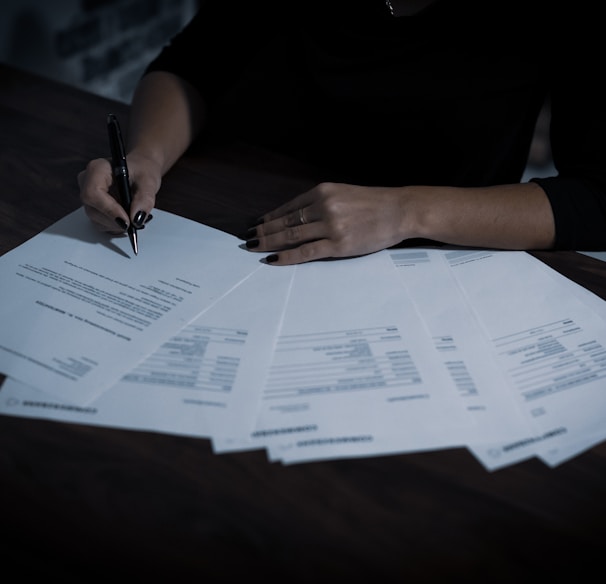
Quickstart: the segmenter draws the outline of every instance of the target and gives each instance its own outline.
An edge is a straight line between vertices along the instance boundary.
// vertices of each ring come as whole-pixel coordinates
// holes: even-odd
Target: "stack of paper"
[[[243,250],[237,237],[156,209],[153,229],[142,233],[139,256],[131,258],[127,239],[109,239],[96,231],[80,209],[0,258],[1,290],[0,371],[8,376],[0,392],[0,413],[209,438],[217,453],[265,448],[269,460],[287,463],[465,447],[490,471],[535,456],[553,467],[606,439],[602,421],[606,412],[606,303],[524,252],[447,248],[391,249],[358,258],[279,267],[262,264],[259,255]]]

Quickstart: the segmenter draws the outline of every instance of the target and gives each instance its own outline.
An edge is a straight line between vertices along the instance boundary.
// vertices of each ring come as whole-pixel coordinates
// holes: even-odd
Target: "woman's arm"
[[[535,183],[528,183],[476,188],[413,186],[397,188],[364,187],[337,183],[323,183],[262,217],[258,225],[252,228],[247,235],[247,248],[261,252],[273,251],[268,260],[278,265],[293,264],[330,257],[345,257],[371,253],[413,238],[422,238],[450,244],[508,249],[548,249],[554,245],[555,229],[551,206],[543,189]]]
[[[90,161],[85,170],[78,175],[81,200],[89,217],[104,231],[119,232],[132,221],[138,226],[143,223],[154,206],[163,176],[186,150],[199,132],[204,119],[205,108],[201,96],[189,83],[170,73],[162,71],[152,71],[143,77],[136,88],[132,103],[127,135],[127,160],[133,191],[130,218],[120,204],[110,193],[112,181],[111,168],[108,160],[101,158]]]
[[[142,78],[135,91],[132,102],[128,136],[128,155],[150,159],[154,164],[163,176],[187,149],[199,132],[204,118],[204,106],[200,94],[186,81],[169,72],[159,71],[152,71]]]

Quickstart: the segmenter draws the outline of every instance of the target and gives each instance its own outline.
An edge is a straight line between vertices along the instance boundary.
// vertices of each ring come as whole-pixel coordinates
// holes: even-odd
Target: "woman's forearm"
[[[555,226],[551,205],[543,189],[535,183],[516,184],[477,188],[467,188],[416,186],[402,188],[402,214],[404,225],[403,232],[419,237],[456,245],[491,247],[505,249],[548,249],[553,247],[555,240]]]
[[[194,140],[202,125],[205,115],[204,103],[198,92],[185,81],[170,73],[161,71],[154,71],[144,76],[136,88],[131,105],[128,136],[128,154],[153,160],[163,176],[168,171]]]

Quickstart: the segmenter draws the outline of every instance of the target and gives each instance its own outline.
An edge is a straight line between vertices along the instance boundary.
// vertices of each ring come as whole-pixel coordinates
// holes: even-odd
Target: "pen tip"
[[[133,250],[136,256],[137,254],[138,256],[138,239],[136,231],[131,225],[128,230],[129,239],[130,239]]]

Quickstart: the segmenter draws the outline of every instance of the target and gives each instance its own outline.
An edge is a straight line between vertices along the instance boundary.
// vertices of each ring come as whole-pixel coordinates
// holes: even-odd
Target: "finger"
[[[297,220],[299,225],[304,225],[309,222],[306,213],[306,207],[300,207],[298,210],[298,216]]]
[[[128,223],[130,219],[120,204],[111,193],[112,177],[110,162],[104,159],[97,159],[88,163],[86,170],[79,173],[77,179],[80,189],[80,198],[91,220],[105,231],[116,230],[115,220],[119,218]]]
[[[286,227],[282,226],[280,230],[265,234],[257,228],[249,231],[246,243],[246,248],[256,251],[267,251],[287,249],[315,240],[325,239],[327,236],[325,225],[321,222],[313,222],[291,227]]]
[[[299,207],[280,218],[283,222],[284,227],[288,228],[300,226],[304,225],[309,222],[307,216],[309,212],[305,213],[307,208],[303,207]]]
[[[298,209],[310,206],[314,201],[314,188],[299,195],[260,217],[257,223],[264,224],[291,214],[298,216]]]
[[[140,176],[137,174],[130,177],[133,183],[132,194],[131,211],[130,215],[135,225],[138,227],[146,222],[155,205],[156,195],[161,185],[146,174]]]
[[[89,162],[85,170],[79,173],[77,178],[80,188],[80,197],[92,221],[101,229],[108,232],[115,232],[116,228],[125,229],[131,221],[137,228],[141,228],[149,221],[150,213],[155,204],[155,196],[160,186],[159,181],[145,173],[141,173],[140,179],[136,170],[131,176],[132,201],[129,214],[125,211],[114,190],[111,163],[106,159],[96,159]]]
[[[291,231],[303,226],[310,225],[317,222],[312,205],[311,206],[299,207],[287,213],[272,220],[269,220],[257,226],[256,231],[259,237],[268,236],[272,234]]]
[[[270,255],[265,258],[266,263],[279,266],[300,264],[309,262],[311,261],[335,257],[332,246],[329,240],[325,239],[321,239],[306,243],[294,248],[283,250]]]
[[[125,229],[128,225],[129,220],[128,216],[120,204],[107,194],[106,196],[115,203],[102,203],[95,200],[95,206],[84,204],[85,211],[88,216],[95,225],[103,231],[110,232],[115,232],[121,229]]]
[[[112,221],[104,214],[93,207],[88,206],[84,206],[85,213],[98,230],[104,232],[114,234],[119,234],[125,232],[128,226],[125,220],[121,217],[116,217],[114,221]]]

